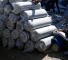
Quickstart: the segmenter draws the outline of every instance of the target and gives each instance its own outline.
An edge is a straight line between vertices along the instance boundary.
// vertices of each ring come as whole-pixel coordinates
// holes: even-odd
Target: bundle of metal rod
[[[3,37],[8,38],[9,38],[10,34],[10,30],[6,28],[6,29],[3,30]]]
[[[23,43],[27,42],[27,41],[29,38],[29,33],[25,31],[22,31],[19,36],[22,42],[25,42]]]
[[[16,14],[18,14],[25,10],[29,10],[40,9],[41,8],[41,4],[39,2],[36,6],[33,2],[13,2],[15,3],[11,3],[11,4],[13,8],[12,12]]]
[[[15,23],[20,20],[20,16],[13,13],[10,13],[9,16],[9,21],[12,21],[10,22]]]
[[[36,29],[47,26],[51,25],[52,21],[51,17],[43,17],[45,18],[41,18],[30,20],[24,22],[24,29],[28,31],[30,31],[34,29]],[[26,27],[27,27],[27,28],[26,29]]]
[[[0,7],[4,7],[9,1],[10,0],[0,0]]]
[[[9,4],[7,4],[4,8],[4,13],[7,15],[9,15],[12,9],[12,6]]]
[[[43,9],[38,9],[36,10],[31,10],[23,11],[20,15],[21,19],[25,21],[25,20],[29,20],[41,18],[47,17],[48,15],[47,11]]]
[[[23,52],[32,52],[35,48],[35,43],[32,41],[30,40],[26,42],[25,47]]]
[[[52,40],[54,36],[50,36],[43,39],[40,39],[40,41],[36,42],[35,47],[36,48],[41,52],[45,51],[46,50],[51,47],[52,41],[51,43],[51,38]]]
[[[53,31],[56,29],[58,29],[53,25],[45,27],[44,27],[37,29],[36,29],[32,31],[31,32],[31,40],[35,42],[39,41],[39,39],[47,37],[53,35]]]
[[[11,35],[8,39],[8,49],[10,49],[14,47],[15,45],[15,41],[16,40],[12,39]]]
[[[22,49],[24,45],[23,46],[23,42],[19,39],[17,39],[16,42],[16,46],[18,49]]]
[[[16,2],[20,2],[29,1],[33,1],[31,0],[9,0],[10,3]]]

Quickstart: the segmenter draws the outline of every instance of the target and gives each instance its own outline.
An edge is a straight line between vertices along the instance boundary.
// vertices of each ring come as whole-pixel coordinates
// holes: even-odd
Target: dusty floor
[[[63,52],[54,53],[56,52],[47,53],[43,53],[36,51],[35,51],[31,53],[23,53],[23,51],[16,48],[14,48],[9,50],[6,48],[2,48],[4,47],[0,46],[0,60],[68,60],[68,56],[65,56],[63,53]]]

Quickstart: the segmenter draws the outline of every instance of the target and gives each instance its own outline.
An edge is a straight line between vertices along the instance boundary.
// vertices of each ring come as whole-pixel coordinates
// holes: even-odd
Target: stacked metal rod
[[[2,1],[0,0],[0,38],[2,39],[2,43],[3,47],[9,46],[8,47],[8,49],[10,49],[16,46],[18,49],[23,49],[24,47],[24,51],[22,52],[31,52],[35,49],[37,48],[38,50],[42,52],[48,49],[49,47],[50,49],[51,43],[51,39],[53,38],[52,33],[56,28],[55,26],[51,25],[52,21],[52,20],[51,16],[49,16],[46,10],[42,9],[41,10],[41,5],[39,2],[36,6],[32,1],[16,0],[2,0]],[[1,39],[0,41],[1,43]]]

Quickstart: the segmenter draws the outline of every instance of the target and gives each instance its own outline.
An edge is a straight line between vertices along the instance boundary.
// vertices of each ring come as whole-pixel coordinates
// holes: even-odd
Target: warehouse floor
[[[23,51],[16,48],[15,48],[8,50],[6,46],[6,48],[3,48],[1,45],[0,47],[0,60],[68,60],[68,56],[66,56],[62,53],[64,52],[60,52],[54,53],[56,52],[47,53],[43,53],[36,51],[35,51],[31,53],[23,53]]]

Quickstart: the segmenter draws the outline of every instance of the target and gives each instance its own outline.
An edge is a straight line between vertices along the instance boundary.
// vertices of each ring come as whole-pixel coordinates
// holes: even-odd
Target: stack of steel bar
[[[3,46],[4,47],[8,46],[8,49],[12,48],[16,46],[18,49],[23,49],[24,47],[24,51],[22,52],[30,52],[34,50],[35,49],[37,49],[42,52],[48,49],[49,47],[50,49],[51,43],[51,39],[53,38],[52,34],[53,36],[52,32],[56,29],[58,29],[53,25],[51,25],[52,21],[51,15],[50,17],[47,12],[47,11],[41,8],[41,4],[39,3],[36,5],[31,1],[13,0],[2,0],[2,1],[0,0],[0,38],[2,38],[2,42]]]

